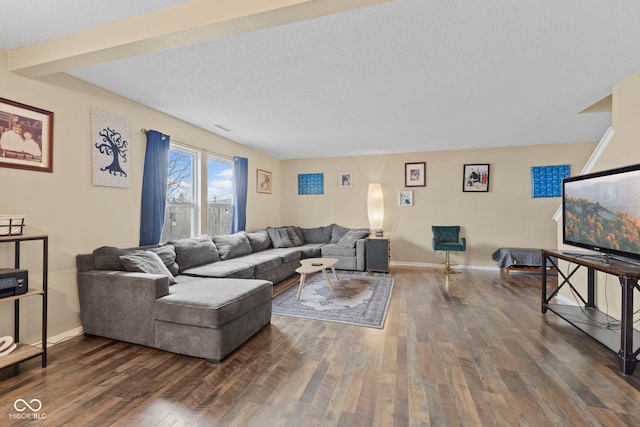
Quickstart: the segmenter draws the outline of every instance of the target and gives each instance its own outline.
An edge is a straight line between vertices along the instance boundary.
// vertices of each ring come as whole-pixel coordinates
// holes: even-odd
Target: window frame
[[[202,203],[202,230],[206,230],[207,234],[210,232],[209,215],[209,196],[208,191],[209,183],[208,179],[209,167],[209,161],[213,161],[219,163],[226,164],[230,166],[232,173],[232,187],[231,189],[232,193],[231,197],[232,203],[229,205],[234,209],[236,208],[234,199],[235,189],[233,188],[234,182],[233,176],[234,168],[234,163],[232,159],[213,153],[207,152],[205,157],[203,155],[203,182],[208,183],[203,188],[202,192],[203,196],[203,200],[206,200],[206,203]],[[227,232],[227,234],[231,232],[231,227]]]
[[[172,151],[187,155],[192,157],[191,174],[192,185],[191,192],[192,202],[170,202],[167,196],[165,212],[168,213],[169,207],[190,207],[191,211],[191,224],[190,237],[200,234],[201,226],[201,168],[201,151],[178,144],[170,143],[169,156]],[[168,219],[165,214],[165,224]]]

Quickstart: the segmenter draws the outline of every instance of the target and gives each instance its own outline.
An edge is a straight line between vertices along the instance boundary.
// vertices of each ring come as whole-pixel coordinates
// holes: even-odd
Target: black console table
[[[605,260],[596,254],[551,250],[542,250],[543,265],[542,274],[542,314],[549,310],[571,324],[599,341],[617,354],[619,368],[624,374],[632,375],[638,362],[638,356],[640,349],[634,349],[633,345],[634,339],[640,341],[640,332],[635,331],[633,327],[633,306],[634,290],[640,290],[638,283],[640,276],[640,265],[628,263],[613,259]],[[617,320],[599,311],[595,303],[595,271],[604,272],[618,277],[622,290],[620,328],[619,332],[605,326],[617,322]],[[570,287],[584,305],[580,306],[575,306],[556,304],[550,302],[564,285]],[[587,267],[587,293],[586,300],[570,282],[571,278],[580,267]],[[562,279],[555,290],[547,295],[547,264],[557,270]],[[571,271],[567,270],[566,275],[558,266],[555,259],[565,260],[573,264]]]

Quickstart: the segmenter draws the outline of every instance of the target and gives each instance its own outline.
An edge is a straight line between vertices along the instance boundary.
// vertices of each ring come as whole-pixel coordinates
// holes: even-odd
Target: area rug
[[[349,275],[343,272],[338,272],[339,281],[330,274],[333,286],[333,292],[329,287],[322,273],[317,273],[307,277],[300,299],[297,301],[298,282],[293,283],[290,287],[274,297],[273,302],[273,314],[321,320],[375,328],[383,328],[392,292],[394,279],[386,277]]]

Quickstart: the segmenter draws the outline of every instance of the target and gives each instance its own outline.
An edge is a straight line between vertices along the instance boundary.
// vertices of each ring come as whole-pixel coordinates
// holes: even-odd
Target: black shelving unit
[[[20,235],[18,236],[0,236],[0,243],[14,243],[14,269],[21,269],[21,259],[22,244],[25,242],[41,242],[42,246],[42,273],[41,288],[31,288],[32,278],[29,276],[29,283],[30,287],[25,294],[0,298],[0,309],[4,309],[8,302],[14,301],[14,339],[17,344],[17,349],[0,359],[0,369],[32,358],[40,356],[43,369],[47,364],[47,297],[48,275],[48,235]],[[34,297],[42,297],[42,344],[41,348],[36,346],[25,344],[20,342],[20,301],[25,298],[31,298]]]

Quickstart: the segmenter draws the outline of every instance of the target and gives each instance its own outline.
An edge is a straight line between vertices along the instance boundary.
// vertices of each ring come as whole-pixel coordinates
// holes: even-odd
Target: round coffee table
[[[301,266],[294,270],[301,275],[297,299],[300,299],[301,292],[305,282],[306,275],[322,271],[330,289],[333,290],[332,283],[327,273],[327,268],[331,269],[335,279],[339,280],[334,267],[338,260],[334,258],[311,258],[300,260]]]

